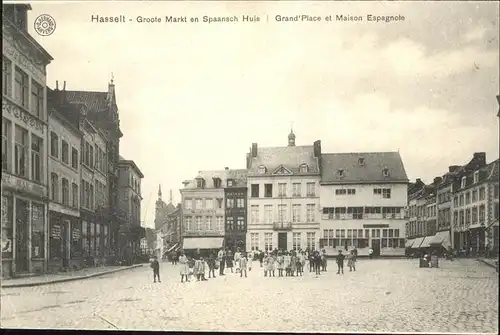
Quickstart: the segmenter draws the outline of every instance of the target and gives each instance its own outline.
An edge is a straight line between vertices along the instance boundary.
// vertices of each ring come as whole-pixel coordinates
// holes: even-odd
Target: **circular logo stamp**
[[[42,14],[36,18],[34,24],[34,28],[37,33],[42,36],[48,36],[52,34],[55,30],[56,26],[56,23],[53,17],[47,14]]]

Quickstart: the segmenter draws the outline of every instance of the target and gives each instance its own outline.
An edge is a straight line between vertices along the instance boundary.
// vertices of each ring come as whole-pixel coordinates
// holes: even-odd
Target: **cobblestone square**
[[[235,273],[202,282],[180,283],[178,268],[167,263],[161,263],[162,283],[153,283],[151,268],[145,267],[85,280],[35,287],[2,289],[1,301],[2,305],[1,319],[2,327],[19,328],[89,329],[219,331],[334,332],[409,332],[498,333],[498,276],[494,269],[474,260],[441,261],[439,269],[419,269],[417,260],[365,260],[361,259],[356,272],[346,271],[344,275],[337,275],[333,260],[329,262],[329,270],[318,277],[307,271],[303,277],[265,278],[257,262],[246,280]]]

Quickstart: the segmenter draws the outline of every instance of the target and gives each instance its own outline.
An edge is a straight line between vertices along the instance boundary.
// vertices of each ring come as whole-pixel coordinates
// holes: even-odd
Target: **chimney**
[[[59,90],[58,81],[57,79],[56,82],[56,86],[55,90],[58,91]]]
[[[473,154],[473,159],[476,163],[479,166],[477,167],[482,167],[486,165],[486,153],[484,152],[477,152]]]
[[[252,157],[257,157],[258,148],[257,143],[252,143],[252,150],[251,148]]]
[[[321,155],[321,142],[322,141],[318,140],[313,143],[314,158],[315,157],[320,157]]]
[[[451,165],[453,166],[449,166],[449,173],[452,173],[461,167],[457,165]]]
[[[63,84],[63,91],[67,90],[66,89],[66,81],[64,81]]]
[[[416,184],[421,184],[422,182],[423,181],[419,178],[416,179]]]
[[[441,183],[442,179],[441,177],[437,177],[435,178],[434,179],[434,185],[436,186]]]
[[[229,171],[229,167],[228,167],[223,168],[227,171],[228,169]]]

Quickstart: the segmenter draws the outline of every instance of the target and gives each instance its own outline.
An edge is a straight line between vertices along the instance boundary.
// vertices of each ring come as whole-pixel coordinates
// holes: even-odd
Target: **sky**
[[[474,152],[486,152],[488,162],[498,158],[499,142],[498,104],[496,98],[499,93],[499,5],[495,2],[298,2],[116,2],[54,3],[34,1],[28,18],[32,23],[39,14],[50,14],[58,25],[52,35],[43,37],[34,32],[30,23],[31,35],[55,58],[48,67],[47,84],[53,88],[56,81],[66,81],[67,90],[105,91],[113,72],[122,133],[120,152],[124,158],[134,160],[146,177],[142,180],[142,219],[146,226],[153,226],[155,202],[159,183],[165,199],[172,188],[174,202],[179,202],[182,181],[194,178],[199,170],[216,170],[229,168],[245,168],[245,155],[254,141],[260,146],[285,146],[292,123],[297,145],[310,145],[320,138],[323,152],[346,152],[399,151],[410,181],[420,178],[427,182],[445,173],[450,165],[466,164]],[[197,17],[205,16],[260,15],[261,22],[213,23],[136,23],[137,16],[162,18],[167,15]],[[318,15],[324,18],[321,22],[275,22],[275,15],[292,16],[299,14]],[[337,14],[366,16],[363,22],[325,22],[324,16]],[[404,21],[388,23],[366,22],[367,14],[406,16]],[[110,16],[125,15],[127,23],[100,24],[91,22],[91,15]]]

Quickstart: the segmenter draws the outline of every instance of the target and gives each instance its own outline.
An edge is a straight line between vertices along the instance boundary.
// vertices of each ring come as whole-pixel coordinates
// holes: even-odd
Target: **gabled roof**
[[[136,171],[140,178],[144,178],[144,175],[133,160],[127,160],[120,156],[120,158],[118,162],[118,166],[129,166]]]
[[[108,98],[108,92],[79,91],[66,91],[66,98],[68,102],[85,104],[89,109],[95,112],[99,112],[103,111],[107,109],[109,105]]]
[[[499,158],[483,167],[469,172],[469,173],[461,175],[461,178],[456,178],[454,185],[455,191],[456,192],[466,189],[478,184],[485,182],[493,181],[494,182],[499,180]],[[475,185],[474,181],[474,175],[477,171],[479,180]],[[464,177],[466,181],[465,183],[465,187],[462,187],[462,180]]]
[[[321,161],[321,170],[322,172],[321,183],[366,183],[375,182],[379,183],[388,182],[407,182],[409,181],[399,152],[370,152],[366,153],[344,153],[322,154]],[[388,175],[384,176],[384,169],[387,169]],[[362,158],[364,163],[360,164],[359,158]],[[342,176],[338,173],[342,169]]]
[[[281,165],[271,173],[274,175],[292,175],[293,173],[288,169],[285,166]]]
[[[248,176],[272,175],[280,166],[284,167],[295,175],[304,175],[319,174],[319,168],[318,159],[314,155],[314,146],[288,146],[284,147],[259,147],[257,150],[257,157],[250,157],[250,167],[248,171]],[[300,166],[305,163],[308,167],[308,172],[302,173],[300,171]],[[266,171],[263,175],[259,173],[258,168],[262,165],[266,167]]]

